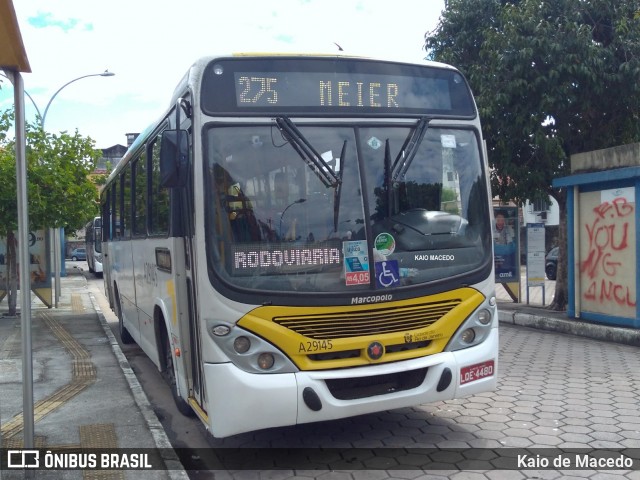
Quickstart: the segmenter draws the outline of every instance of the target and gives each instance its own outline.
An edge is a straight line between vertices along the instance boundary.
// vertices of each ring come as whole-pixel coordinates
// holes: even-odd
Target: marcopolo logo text
[[[394,295],[389,294],[381,295],[361,297],[352,297],[351,304],[360,304],[373,303],[392,300],[393,296]]]

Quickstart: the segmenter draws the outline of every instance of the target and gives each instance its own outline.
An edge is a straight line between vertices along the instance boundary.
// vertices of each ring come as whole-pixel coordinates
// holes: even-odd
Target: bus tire
[[[135,343],[135,341],[123,323],[123,316],[120,302],[119,293],[116,286],[115,291],[115,305],[116,315],[118,319],[118,328],[121,340],[123,344],[131,344]]]
[[[190,417],[194,416],[194,412],[187,402],[178,394],[176,377],[172,352],[168,334],[164,328],[162,330],[162,337],[164,368],[162,375],[170,389],[176,406],[179,412],[184,415]]]

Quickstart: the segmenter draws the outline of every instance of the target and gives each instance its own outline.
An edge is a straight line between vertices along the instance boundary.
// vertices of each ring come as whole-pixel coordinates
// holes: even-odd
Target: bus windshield
[[[339,293],[393,288],[440,281],[484,267],[491,254],[490,221],[486,202],[487,194],[477,134],[471,129],[444,127],[426,119],[409,124],[371,122],[363,125],[293,123],[287,120],[288,128],[282,128],[283,122],[238,125],[212,124],[204,128],[205,208],[209,266],[218,278],[236,288],[284,293],[305,291]],[[296,139],[292,138],[290,127],[296,128]]]

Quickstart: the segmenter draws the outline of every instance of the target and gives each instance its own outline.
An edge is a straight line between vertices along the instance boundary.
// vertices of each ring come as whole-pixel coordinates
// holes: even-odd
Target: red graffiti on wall
[[[588,251],[587,258],[581,263],[580,268],[582,274],[587,276],[589,280],[589,285],[584,295],[585,299],[603,303],[613,301],[620,305],[635,307],[636,301],[632,294],[632,286],[621,284],[616,277],[625,254],[631,248],[635,249],[635,245],[630,245],[628,237],[630,225],[629,219],[633,218],[634,206],[621,196],[610,202],[604,202],[594,209],[595,217],[591,224],[585,224],[588,238]]]

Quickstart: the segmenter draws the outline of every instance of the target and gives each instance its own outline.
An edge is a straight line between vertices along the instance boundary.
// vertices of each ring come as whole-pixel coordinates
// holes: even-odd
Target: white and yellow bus
[[[86,234],[85,239],[86,255],[86,259],[89,271],[97,276],[101,276],[103,271],[102,256],[102,237],[101,224],[102,220],[100,216],[97,216],[85,225],[85,230]]]
[[[136,342],[164,374],[182,413],[195,413],[216,438],[266,428],[327,420],[462,397],[495,389],[498,363],[498,320],[495,301],[489,175],[477,109],[467,82],[455,67],[427,62],[418,64],[339,56],[287,55],[233,55],[198,59],[178,85],[166,113],[136,139],[101,191],[105,288],[119,319],[122,342]]]

